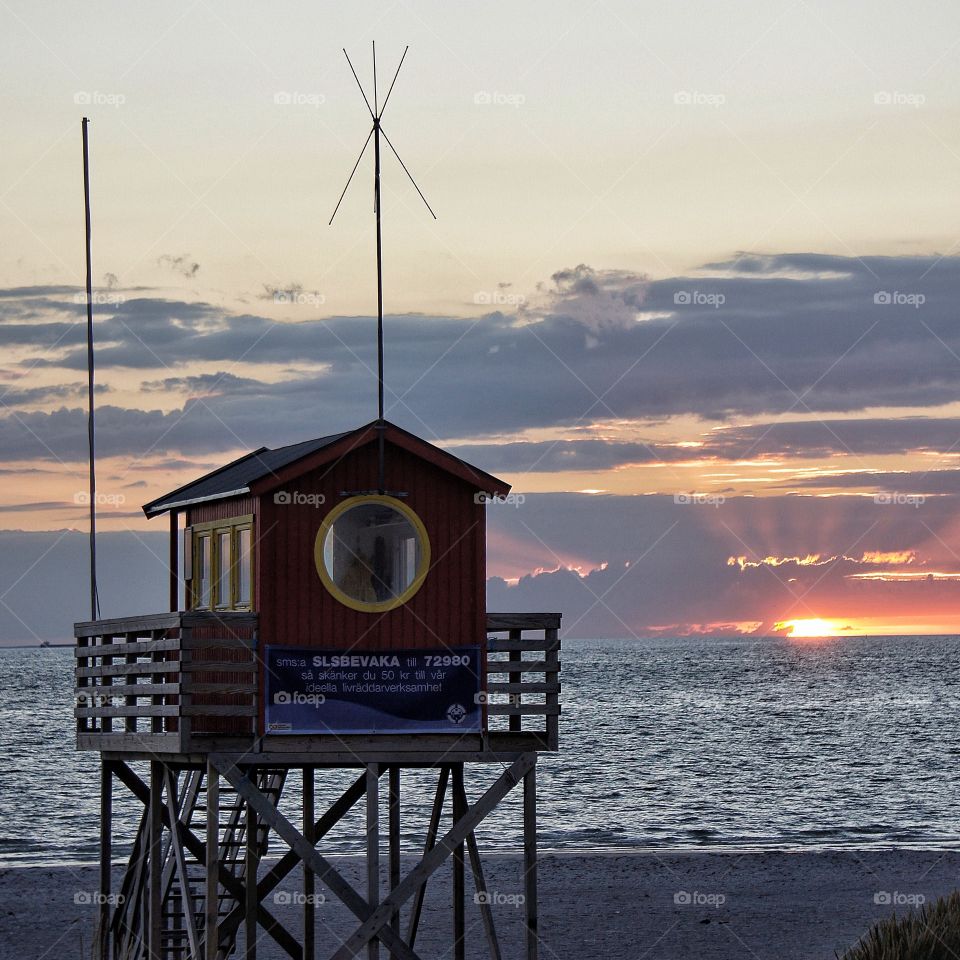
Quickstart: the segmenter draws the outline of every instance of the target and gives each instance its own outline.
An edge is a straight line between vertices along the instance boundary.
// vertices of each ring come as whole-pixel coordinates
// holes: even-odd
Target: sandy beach
[[[784,960],[827,960],[854,943],[872,922],[913,902],[933,899],[957,886],[960,852],[869,851],[777,852],[661,852],[613,850],[544,853],[540,867],[541,956],[549,960],[592,958],[607,960],[730,960],[748,957]],[[97,882],[93,867],[31,867],[0,872],[0,959],[89,958],[96,908],[88,902]],[[520,863],[513,855],[485,857],[495,918],[505,959],[522,956]],[[449,871],[438,874],[429,891],[417,949],[423,957],[450,957]],[[318,907],[318,957],[328,956],[352,925],[348,913],[329,896]],[[300,883],[293,877],[273,894],[269,908],[295,932],[299,911],[283,903],[295,897]],[[487,956],[478,910],[470,901],[467,912],[469,957]],[[359,861],[338,857],[337,864],[360,888]],[[266,935],[258,945],[258,958],[284,956]]]

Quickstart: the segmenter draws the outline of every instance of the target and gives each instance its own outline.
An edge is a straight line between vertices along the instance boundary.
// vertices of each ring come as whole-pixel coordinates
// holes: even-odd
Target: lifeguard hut
[[[509,485],[383,418],[382,349],[379,418],[359,428],[275,449],[260,448],[144,506],[147,517],[169,516],[169,612],[75,624],[77,748],[102,753],[98,956],[105,960],[220,960],[243,945],[243,957],[254,959],[261,931],[297,960],[386,955],[413,960],[427,882],[447,861],[452,864],[452,955],[466,956],[466,865],[468,860],[490,957],[501,955],[475,830],[512,790],[522,784],[526,957],[537,958],[536,774],[538,753],[558,750],[560,614],[490,614],[485,607],[485,503],[508,493]],[[400,843],[406,770],[434,770],[437,784],[430,792],[421,857],[404,871]],[[365,889],[358,889],[324,853],[324,838],[362,800],[366,809],[356,848],[365,855]],[[120,784],[143,805],[128,865],[118,888],[113,883],[114,791]],[[353,933],[331,945],[318,936],[317,882],[356,917]],[[269,895],[298,866],[304,889],[295,930],[281,923]],[[357,776],[318,813],[317,800],[347,767]],[[288,848],[267,869],[260,866],[271,838]],[[379,253],[379,109],[375,115]],[[295,823],[278,808],[281,796],[301,814]],[[485,767],[484,788],[472,788],[469,772]]]

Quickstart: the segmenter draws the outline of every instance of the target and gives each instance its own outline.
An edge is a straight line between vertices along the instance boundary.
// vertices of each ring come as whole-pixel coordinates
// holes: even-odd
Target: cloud
[[[188,279],[196,276],[200,268],[200,264],[191,258],[189,254],[174,255],[164,254],[157,259],[157,264],[178,274]]]
[[[868,498],[767,497],[730,499],[717,506],[678,504],[666,496],[588,496],[573,494],[530,494],[521,508],[488,507],[490,572],[489,609],[563,611],[567,635],[599,637],[647,636],[659,633],[730,632],[729,624],[758,624],[757,632],[770,633],[775,622],[796,618],[912,617],[920,623],[939,616],[952,617],[960,604],[960,583],[925,577],[926,573],[960,572],[960,557],[950,548],[958,533],[957,497],[936,498],[919,506],[875,503]],[[862,576],[873,573],[890,575],[902,570],[918,571],[920,579],[892,582]]]
[[[960,469],[934,469],[926,471],[916,470],[894,471],[856,470],[792,479],[788,485],[792,488],[869,489],[893,498],[899,495],[935,496],[953,494],[960,494]]]
[[[923,408],[960,400],[960,321],[954,308],[954,292],[960,282],[960,257],[855,258],[791,254],[748,257],[710,265],[690,276],[651,281],[638,275],[577,267],[562,271],[528,305],[478,318],[396,315],[386,317],[386,408],[391,419],[428,438],[491,437],[545,427],[568,429],[600,421],[646,421],[689,415],[722,425],[729,418],[785,417],[789,423],[735,428],[705,436],[703,456],[831,454],[908,444],[913,430],[932,448],[950,448],[949,424],[938,426],[915,418],[900,427],[847,422],[878,407]],[[249,446],[347,428],[370,419],[376,393],[375,329],[368,317],[334,317],[283,323],[253,314],[233,314],[213,305],[139,297],[97,311],[98,369],[137,370],[150,384],[165,379],[173,390],[185,364],[245,365],[244,374],[222,380],[200,406],[186,405],[177,415],[185,424],[165,435],[169,451],[198,450],[193,440],[207,430],[211,450],[219,449],[224,429]],[[11,314],[0,323],[0,346],[29,349],[32,365],[83,371],[86,360],[79,306],[42,288],[31,288],[38,298],[7,301]],[[593,442],[553,450],[552,465],[645,462],[652,453],[644,445],[620,448]],[[258,365],[297,366],[280,384],[256,375]],[[530,463],[544,450],[513,448],[511,454]],[[653,449],[665,460],[682,455],[666,446]],[[40,417],[30,427],[45,439],[45,421]],[[826,413],[827,427],[801,422]],[[134,454],[155,443],[148,430]],[[179,435],[191,438],[188,449],[172,445]],[[899,301],[923,295],[919,307]],[[48,413],[51,431],[59,415]]]
[[[845,455],[860,457],[952,452],[960,455],[960,417],[910,417],[896,418],[857,418],[775,422],[712,428],[704,432],[700,440],[677,443],[609,440],[605,438],[472,444],[460,444],[453,451],[464,459],[485,463],[490,470],[530,472],[597,471],[634,464],[673,463],[708,460],[731,461],[765,458],[773,460],[806,459],[822,460]],[[816,477],[800,482],[801,486],[822,486],[822,478]],[[854,478],[837,485],[856,486]]]

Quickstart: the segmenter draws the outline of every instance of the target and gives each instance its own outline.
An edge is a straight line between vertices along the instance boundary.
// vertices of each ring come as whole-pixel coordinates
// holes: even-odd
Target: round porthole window
[[[385,496],[364,496],[348,499],[329,512],[318,532],[315,545],[315,560],[318,573],[331,594],[344,604],[356,610],[373,613],[387,611],[406,603],[420,588],[429,566],[430,548],[426,530],[418,516],[398,499]]]

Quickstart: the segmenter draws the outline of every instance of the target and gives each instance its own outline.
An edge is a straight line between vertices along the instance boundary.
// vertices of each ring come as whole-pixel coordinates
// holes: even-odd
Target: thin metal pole
[[[91,218],[88,136],[88,118],[84,117],[82,123],[83,176],[84,184],[86,277],[87,343],[88,390],[88,420],[87,424],[89,471],[89,554],[90,576],[90,618],[95,621],[99,615],[96,554],[96,487],[95,462],[93,314],[92,287]]]
[[[383,285],[382,252],[381,197],[380,122],[379,116],[375,116],[373,121],[374,131],[374,163],[375,169],[374,184],[376,231],[377,283],[378,321],[377,331],[378,371],[378,489],[381,496],[385,490],[384,402],[384,350],[383,327]]]

